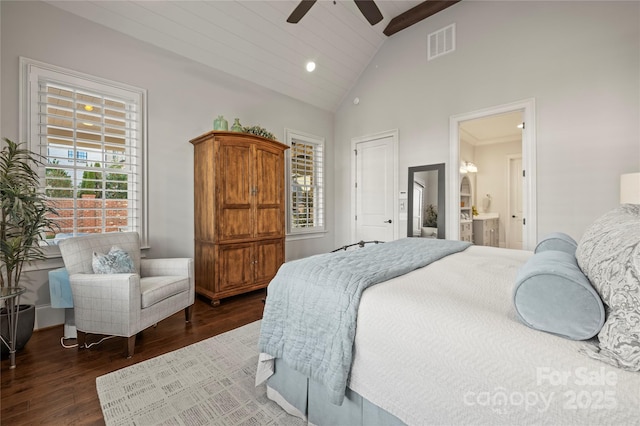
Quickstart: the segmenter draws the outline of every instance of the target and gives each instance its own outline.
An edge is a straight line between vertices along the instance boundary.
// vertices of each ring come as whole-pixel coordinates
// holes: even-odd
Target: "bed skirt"
[[[326,425],[354,425],[369,426],[378,425],[385,426],[406,425],[401,420],[379,407],[370,402],[351,389],[347,388],[343,404],[339,406],[330,403],[324,387],[306,376],[290,368],[280,359],[275,359],[275,374],[268,379],[267,386],[267,396],[290,414],[307,420],[309,424],[321,426]]]

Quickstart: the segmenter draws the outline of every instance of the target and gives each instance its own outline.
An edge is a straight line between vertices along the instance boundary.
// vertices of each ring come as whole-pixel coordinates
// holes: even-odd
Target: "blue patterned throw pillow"
[[[107,274],[130,273],[136,273],[134,264],[132,259],[126,251],[114,245],[107,254],[102,254],[94,252],[92,262],[93,272],[96,274]]]
[[[607,320],[598,335],[598,348],[585,350],[589,356],[628,371],[640,372],[640,205],[623,204],[595,221],[586,231],[578,245],[576,256],[579,265],[601,297],[607,308]]]

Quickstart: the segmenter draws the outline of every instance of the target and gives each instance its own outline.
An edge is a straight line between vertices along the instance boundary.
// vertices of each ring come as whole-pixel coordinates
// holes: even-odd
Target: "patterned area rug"
[[[96,378],[97,390],[105,421],[107,425],[273,425],[302,425],[307,423],[288,414],[266,397],[266,385],[255,387],[255,375],[258,357],[257,344],[260,327],[260,320],[245,326],[163,355]]]

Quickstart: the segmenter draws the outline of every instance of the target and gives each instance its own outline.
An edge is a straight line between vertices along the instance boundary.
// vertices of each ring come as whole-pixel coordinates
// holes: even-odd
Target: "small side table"
[[[19,304],[20,304],[20,296],[27,290],[22,287],[5,287],[0,289],[0,300],[5,300],[4,305],[7,312],[8,327],[9,333],[9,342],[6,341],[1,335],[0,338],[5,345],[9,348],[10,358],[10,369],[15,369],[15,349],[17,329]]]

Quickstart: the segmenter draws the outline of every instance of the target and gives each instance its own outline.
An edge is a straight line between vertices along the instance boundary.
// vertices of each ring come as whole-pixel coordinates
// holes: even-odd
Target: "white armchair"
[[[69,238],[61,241],[59,246],[69,277],[75,313],[75,321],[78,333],[78,347],[83,348],[87,333],[127,337],[125,352],[128,358],[133,355],[137,333],[183,309],[184,309],[186,322],[190,321],[195,295],[195,288],[192,258],[160,259],[141,259],[139,235],[135,232],[118,232]],[[94,274],[92,264],[93,253],[108,253],[114,245],[127,252],[132,259],[137,273],[105,274]]]

